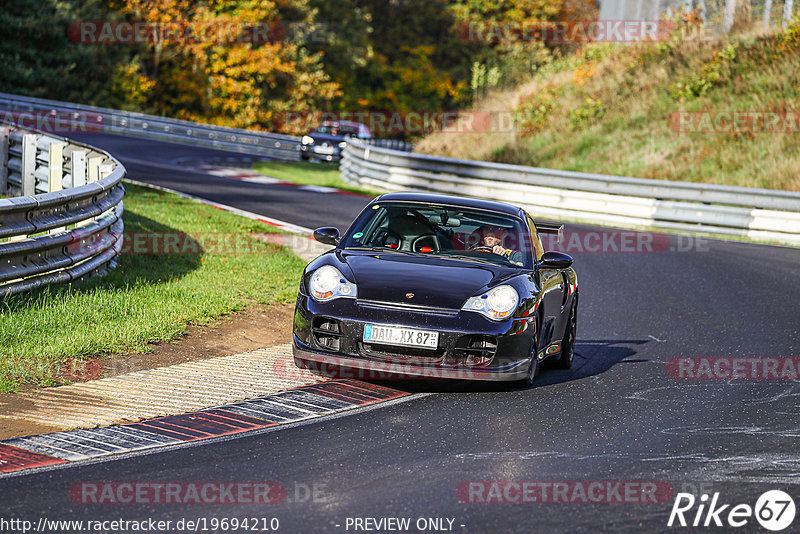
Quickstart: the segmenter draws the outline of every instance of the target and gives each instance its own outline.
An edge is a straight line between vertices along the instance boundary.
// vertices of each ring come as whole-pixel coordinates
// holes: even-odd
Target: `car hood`
[[[469,297],[476,295],[500,278],[507,278],[511,275],[516,274],[514,270],[500,266],[485,265],[480,263],[433,257],[423,257],[395,252],[383,253],[356,253],[344,251],[341,256],[351,270],[356,284],[359,299],[393,302],[452,309],[459,309]]]

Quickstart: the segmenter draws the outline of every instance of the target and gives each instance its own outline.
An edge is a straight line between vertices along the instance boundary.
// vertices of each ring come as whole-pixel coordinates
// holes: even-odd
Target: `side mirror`
[[[571,266],[573,262],[573,258],[565,253],[554,251],[548,251],[543,254],[541,262],[546,267],[558,269],[565,269]]]
[[[338,229],[333,227],[323,227],[315,230],[313,235],[315,240],[321,243],[336,246],[338,245],[340,239],[340,235]]]

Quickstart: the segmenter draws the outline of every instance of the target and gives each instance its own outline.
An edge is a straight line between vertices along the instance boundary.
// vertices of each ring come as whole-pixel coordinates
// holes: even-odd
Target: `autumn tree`
[[[8,0],[0,14],[0,59],[5,67],[0,73],[0,90],[111,107],[230,126],[271,130],[287,127],[282,112],[327,111],[432,111],[460,109],[493,86],[519,83],[561,50],[542,42],[483,41],[466,39],[458,30],[471,21],[505,21],[586,19],[596,15],[596,4],[590,0],[60,0]],[[70,28],[82,20],[143,25],[146,31],[127,43],[104,39],[86,43],[70,35]]]
[[[335,2],[324,0],[310,0],[316,10],[318,22],[328,29],[328,39],[310,45],[324,54],[323,61],[326,70],[344,89],[337,103],[337,109],[358,110],[430,110],[454,109],[464,102],[468,72],[468,46],[458,40],[453,29],[454,20],[448,11],[446,0],[430,0],[423,2],[412,0],[339,0]]]
[[[557,55],[573,48],[567,45],[550,43],[543,39],[528,39],[523,36],[506,33],[500,39],[473,40],[472,75],[471,85],[474,92],[479,95],[495,86],[511,86],[522,82]],[[462,32],[471,24],[483,24],[490,27],[495,23],[499,27],[510,27],[515,23],[545,23],[554,21],[591,20],[597,17],[597,6],[593,0],[449,0],[449,9]]]
[[[44,98],[67,100],[89,104],[109,105],[112,101],[110,80],[117,65],[124,56],[124,52],[112,46],[90,46],[69,38],[69,26],[80,20],[95,20],[109,17],[105,4],[98,0],[73,1],[59,0],[8,0],[3,3],[0,15],[0,91]]]
[[[165,32],[153,31],[151,39],[141,45],[139,52],[121,73],[121,86],[130,88],[131,97],[141,100],[146,108],[158,114],[228,126],[270,128],[277,112],[314,109],[338,95],[338,87],[323,70],[319,54],[311,54],[305,47],[303,33],[313,26],[312,13],[304,0],[204,0],[199,2],[184,0],[121,0],[118,9],[130,20],[150,23],[154,29],[166,28]]]

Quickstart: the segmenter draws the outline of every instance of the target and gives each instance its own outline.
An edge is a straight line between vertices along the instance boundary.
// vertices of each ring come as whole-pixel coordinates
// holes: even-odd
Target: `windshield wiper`
[[[368,251],[385,252],[389,252],[405,254],[415,254],[414,252],[395,249],[387,247],[375,246],[357,246],[355,247],[347,247],[343,250],[361,250]]]
[[[493,265],[503,265],[486,259],[468,255],[458,254],[440,254],[439,257],[461,259],[481,263]]]

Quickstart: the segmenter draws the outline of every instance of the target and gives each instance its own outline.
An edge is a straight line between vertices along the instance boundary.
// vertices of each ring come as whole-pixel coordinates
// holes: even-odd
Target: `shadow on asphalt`
[[[648,339],[592,339],[590,340],[578,340],[575,345],[575,356],[571,369],[554,369],[546,365],[543,366],[531,389],[578,380],[603,373],[624,359],[628,363],[641,363],[649,360],[635,360],[627,359],[637,353],[636,347],[652,341]],[[506,391],[526,389],[512,382],[494,382],[432,378],[416,379],[410,378],[389,380],[354,376],[353,370],[344,370],[341,375],[334,371],[324,374],[330,378],[353,378],[366,382],[370,382],[412,393],[453,393]]]
[[[544,366],[530,390],[601,374],[623,360],[629,363],[640,363],[647,360],[627,360],[638,352],[635,347],[651,342],[651,340],[580,340],[576,340],[576,350],[572,368],[568,370],[551,369]],[[412,393],[447,393],[508,391],[526,389],[512,383],[434,379],[403,379],[401,380],[367,380],[372,382]]]

